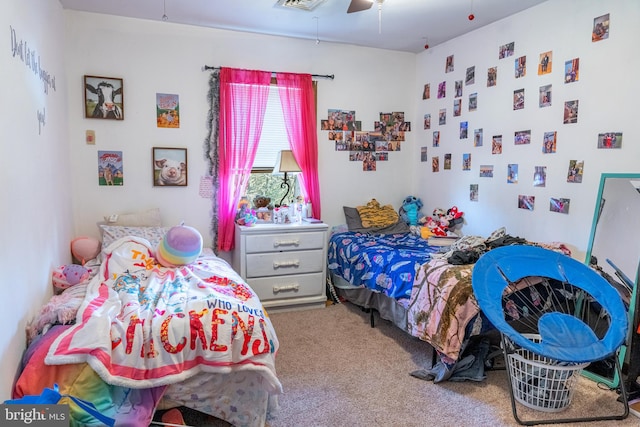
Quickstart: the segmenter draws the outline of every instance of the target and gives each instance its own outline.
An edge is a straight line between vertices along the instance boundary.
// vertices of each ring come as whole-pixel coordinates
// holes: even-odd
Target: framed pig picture
[[[187,148],[175,148],[153,147],[152,154],[153,186],[187,186]]]

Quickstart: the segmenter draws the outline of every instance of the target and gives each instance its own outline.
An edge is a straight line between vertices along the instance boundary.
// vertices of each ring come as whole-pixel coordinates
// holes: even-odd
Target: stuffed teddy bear
[[[399,213],[401,217],[408,225],[413,226],[418,226],[418,219],[421,215],[420,211],[423,206],[422,201],[418,198],[414,196],[407,196],[403,201]]]
[[[271,199],[267,197],[258,195],[253,199],[254,209],[257,210],[261,208],[268,208],[271,202]]]

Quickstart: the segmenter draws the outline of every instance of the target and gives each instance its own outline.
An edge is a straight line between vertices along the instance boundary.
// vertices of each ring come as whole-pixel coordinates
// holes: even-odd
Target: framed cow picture
[[[84,75],[84,104],[85,118],[91,118],[117,120],[124,120],[124,110],[123,79],[118,78]]]
[[[175,148],[153,147],[152,154],[153,186],[187,186],[187,148]]]

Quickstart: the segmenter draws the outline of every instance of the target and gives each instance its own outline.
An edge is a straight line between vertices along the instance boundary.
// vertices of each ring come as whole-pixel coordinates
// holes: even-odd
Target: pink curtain
[[[220,71],[219,151],[219,161],[217,201],[218,207],[218,251],[230,251],[234,245],[234,222],[238,203],[247,186],[261,133],[264,119],[270,86],[271,72],[235,69],[222,67]]]
[[[316,121],[315,100],[311,75],[307,74],[277,73],[276,78],[279,91],[279,95],[283,109],[284,119],[290,145],[296,160],[302,172],[298,177],[304,198],[311,202],[314,218],[321,219],[321,213],[320,192],[318,174],[318,155]]]

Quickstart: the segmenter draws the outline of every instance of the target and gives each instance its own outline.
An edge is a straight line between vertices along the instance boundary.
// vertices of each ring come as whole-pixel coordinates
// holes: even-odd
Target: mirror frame
[[[640,173],[601,173],[599,188],[596,200],[589,240],[585,257],[585,264],[590,265],[590,261],[598,223],[602,208],[602,198],[607,178],[628,179],[640,179]],[[623,367],[626,357],[627,349],[631,343],[631,339],[635,330],[634,321],[636,317],[637,297],[637,289],[640,282],[640,261],[636,272],[635,281],[635,285],[633,289],[629,306],[628,317],[630,326],[625,344],[622,345],[618,353],[618,363]],[[616,388],[620,385],[621,379],[619,378],[618,371],[614,372],[613,378],[608,378],[584,369],[582,375],[593,380],[606,385],[611,388]]]

